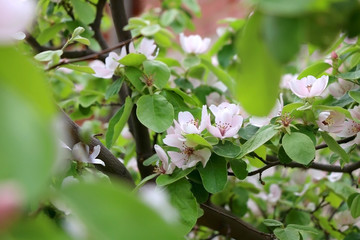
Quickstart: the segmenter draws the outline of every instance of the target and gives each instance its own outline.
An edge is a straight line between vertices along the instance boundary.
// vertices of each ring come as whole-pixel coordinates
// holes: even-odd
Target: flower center
[[[322,122],[323,124],[327,126],[327,125],[331,126],[335,123],[334,122],[333,118],[330,114],[329,117],[328,117],[323,121]]]
[[[198,127],[198,120],[196,119],[192,119],[194,120],[191,120],[187,123],[190,124],[191,124],[197,127]]]
[[[306,85],[306,87],[308,90],[308,92],[310,92],[312,87],[312,84],[308,84],[310,85]]]
[[[189,157],[190,156],[194,153],[195,149],[194,151],[194,148],[190,147],[186,147],[183,152],[185,154]]]
[[[233,126],[229,123],[222,123],[220,120],[217,124],[216,122],[216,126],[220,131],[221,135],[224,136],[225,132],[230,128]]]

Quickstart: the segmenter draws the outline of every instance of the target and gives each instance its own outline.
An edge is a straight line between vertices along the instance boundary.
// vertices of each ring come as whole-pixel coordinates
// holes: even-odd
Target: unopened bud
[[[336,52],[334,51],[331,52],[331,57],[333,60],[338,59],[338,56]]]

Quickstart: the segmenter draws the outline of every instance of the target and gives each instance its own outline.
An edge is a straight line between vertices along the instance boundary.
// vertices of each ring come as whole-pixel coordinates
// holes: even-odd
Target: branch
[[[100,145],[101,149],[98,158],[102,160],[105,164],[105,167],[101,165],[95,165],[97,169],[101,171],[110,176],[118,177],[122,180],[124,180],[134,187],[135,184],[130,174],[124,165],[97,139],[91,136],[90,142],[86,142],[85,144],[89,145],[91,149],[95,146]],[[61,114],[64,121],[67,134],[67,138],[61,139],[63,141],[70,147],[77,143],[82,141],[79,133],[80,127],[74,122],[69,118],[65,112],[61,111]]]
[[[144,166],[143,163],[148,157],[152,156],[154,152],[151,143],[150,139],[149,130],[145,126],[141,124],[136,115],[136,105],[134,105],[130,116],[128,122],[130,131],[134,137],[136,145],[137,163],[140,173],[142,178],[152,174],[154,170],[152,166]],[[125,42],[129,43],[135,38],[131,38],[131,32],[123,30],[124,26],[128,23],[123,0],[110,0],[110,5],[114,24],[117,36],[119,42]],[[131,96],[131,91],[127,85],[123,84],[123,85],[119,93],[121,101],[125,101],[126,96]],[[128,44],[127,46],[127,53],[128,51]]]
[[[94,22],[91,24],[90,25],[92,28],[94,32],[94,37],[95,39],[99,44],[102,49],[107,49],[108,47],[108,45],[103,37],[103,36],[100,29],[101,22],[103,14],[103,10],[106,4],[106,1],[108,0],[99,0],[96,6],[96,16]]]
[[[122,47],[142,36],[138,36],[133,38],[132,38],[119,43],[114,46],[101,51],[97,53],[95,53],[78,58],[69,60],[65,59],[62,59],[62,61],[52,66],[45,70],[47,71],[51,70],[63,65],[68,64],[84,61],[92,60],[100,58],[103,55],[117,49]]]
[[[256,229],[247,223],[235,216],[230,212],[216,206],[208,204],[201,204],[201,207],[204,211],[204,215],[198,219],[198,224],[206,226],[212,229],[216,230],[220,233],[225,236],[229,236],[232,238],[236,239],[267,240],[271,240],[276,239],[274,235],[262,232]]]
[[[57,50],[61,48],[59,48],[46,47],[41,45],[37,42],[37,41],[31,34],[27,33],[26,32],[26,37],[25,39],[30,46],[38,53],[45,51],[52,50]],[[75,51],[64,51],[62,57],[67,58],[80,58],[94,53],[95,52],[89,49],[85,49],[87,50]]]

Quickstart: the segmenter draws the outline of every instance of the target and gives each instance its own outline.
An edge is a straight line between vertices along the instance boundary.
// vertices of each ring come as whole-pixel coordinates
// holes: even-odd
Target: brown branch
[[[337,141],[338,145],[339,144],[347,143],[355,139],[355,136],[350,136],[352,137],[348,137]],[[319,150],[327,147],[329,146],[325,143],[323,144],[321,144],[315,147],[316,150]]]
[[[236,239],[267,240],[271,240],[276,239],[274,235],[262,232],[256,229],[247,223],[237,217],[230,212],[216,206],[208,204],[201,204],[201,207],[204,211],[204,215],[198,219],[198,224],[203,225],[215,230],[219,231],[219,233],[225,236],[229,236],[232,238]]]
[[[152,166],[144,166],[143,163],[148,157],[152,156],[154,152],[151,143],[150,139],[149,130],[145,126],[141,124],[136,115],[136,104],[132,110],[131,114],[128,121],[129,129],[133,136],[136,144],[137,162],[138,167],[142,178],[152,174],[154,170]],[[131,32],[123,30],[124,26],[128,23],[123,0],[110,0],[110,5],[114,24],[117,36],[119,42],[125,42],[129,43],[136,38],[131,38]],[[131,95],[131,89],[126,85],[124,83],[119,93],[120,99],[124,102],[126,97]],[[128,51],[128,44],[127,46],[127,53]]]
[[[82,57],[74,59],[69,60],[65,59],[62,59],[62,61],[52,66],[45,70],[47,71],[51,70],[63,65],[68,64],[84,61],[92,60],[100,58],[105,54],[122,47],[131,42],[135,40],[141,36],[137,36],[137,37],[132,38],[119,43],[114,46],[101,51],[97,53],[95,53]]]
[[[117,177],[128,182],[132,187],[136,186],[130,174],[124,165],[97,139],[93,137],[91,137],[89,142],[83,142],[91,148],[95,146],[100,145],[101,149],[98,158],[102,160],[105,164],[105,167],[101,165],[96,165],[96,168],[101,171],[110,176]],[[61,139],[64,142],[70,147],[77,143],[82,141],[79,133],[80,127],[74,122],[69,118],[65,112],[61,111],[62,118],[64,122],[67,134],[67,138]]]
[[[94,22],[91,24],[90,25],[92,28],[94,32],[94,37],[95,39],[99,44],[102,49],[107,49],[108,47],[108,45],[103,37],[103,36],[100,29],[101,22],[103,14],[103,10],[106,4],[107,0],[99,0],[96,6],[96,16]]]

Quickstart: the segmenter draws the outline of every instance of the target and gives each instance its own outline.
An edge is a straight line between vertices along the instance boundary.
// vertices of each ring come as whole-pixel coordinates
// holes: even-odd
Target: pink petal
[[[180,149],[182,149],[184,145],[184,142],[180,140],[181,135],[175,134],[168,134],[163,140],[164,144],[168,145],[169,146],[176,147]]]
[[[168,155],[167,157],[166,153],[159,145],[155,144],[154,148],[158,156],[162,163],[163,168],[166,169],[168,168]]]
[[[323,91],[324,91],[327,85],[328,81],[328,76],[324,76],[326,75],[323,76],[315,81],[312,86],[310,92],[309,97],[320,96]],[[308,76],[308,78],[311,77],[313,76]]]
[[[214,137],[221,138],[223,137],[220,132],[220,131],[217,127],[210,125],[209,127],[208,125],[208,130]]]
[[[185,154],[172,151],[168,151],[169,157],[170,155],[171,162],[173,162],[178,168],[182,168],[183,164],[184,165],[186,161],[186,156]]]

